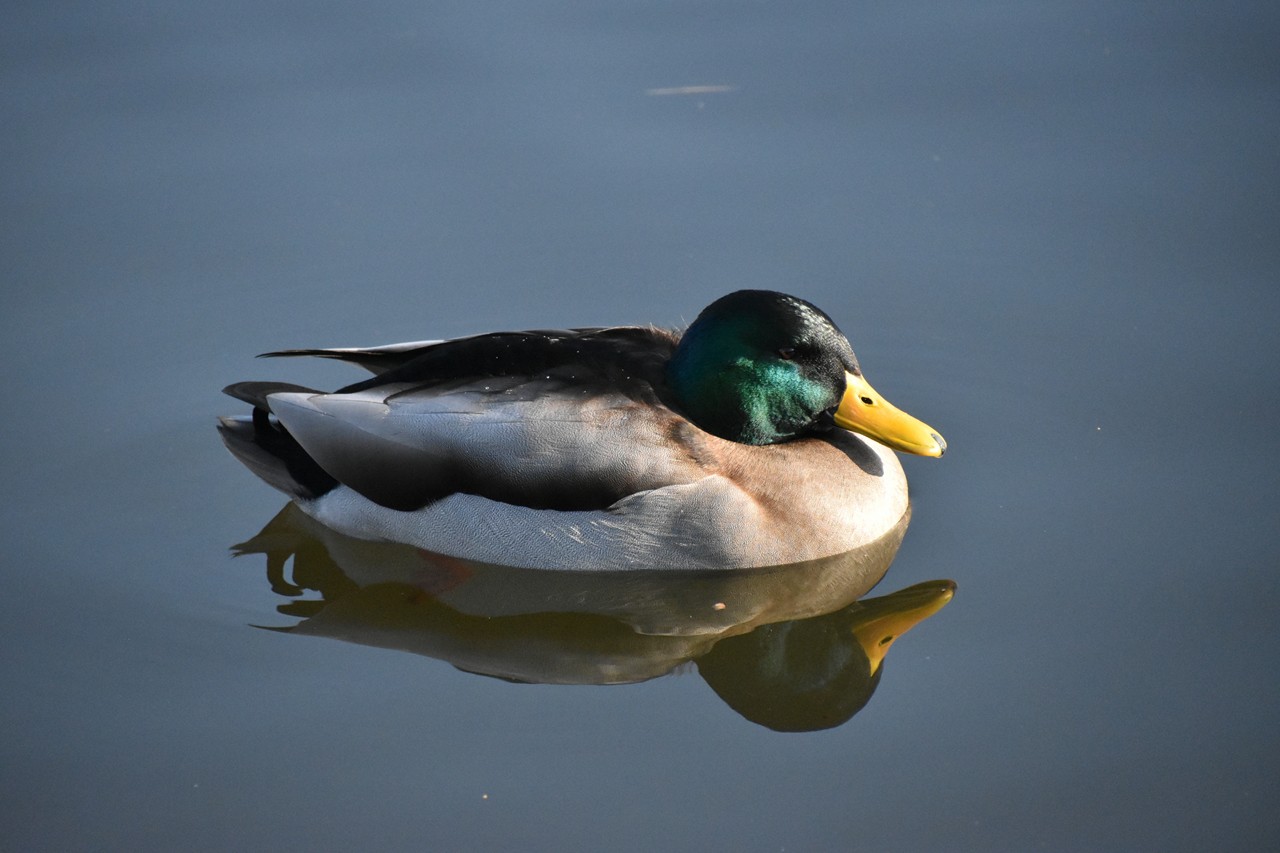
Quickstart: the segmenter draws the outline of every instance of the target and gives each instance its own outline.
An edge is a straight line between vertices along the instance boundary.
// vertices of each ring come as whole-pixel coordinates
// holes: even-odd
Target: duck
[[[830,316],[805,299],[772,290],[739,290],[713,301],[681,332],[647,325],[505,332],[362,348],[292,349],[263,353],[264,357],[314,356],[352,363],[373,375],[329,393],[285,382],[239,381],[223,392],[253,408],[249,415],[220,418],[219,430],[226,447],[259,478],[288,496],[311,518],[349,537],[406,544],[436,554],[500,566],[570,570],[717,570],[787,566],[862,548],[893,531],[910,510],[906,478],[895,452],[941,458],[947,445],[937,430],[892,405],[868,383],[848,340]]]

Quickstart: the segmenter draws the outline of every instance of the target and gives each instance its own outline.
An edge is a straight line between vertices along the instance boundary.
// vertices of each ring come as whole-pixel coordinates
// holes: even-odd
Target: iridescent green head
[[[689,418],[705,430],[726,439],[756,445],[780,442],[810,430],[822,414],[838,406],[846,385],[845,372],[861,372],[847,339],[824,312],[803,300],[777,292],[744,290],[722,297],[703,310],[684,335],[668,367],[668,381]]]
[[[946,444],[931,428],[891,406],[866,383],[850,344],[828,315],[805,300],[777,292],[744,290],[722,297],[703,310],[682,337],[667,369],[667,380],[681,409],[699,427],[722,438],[751,445],[775,444],[812,431],[823,422],[860,432],[897,449],[940,457]]]

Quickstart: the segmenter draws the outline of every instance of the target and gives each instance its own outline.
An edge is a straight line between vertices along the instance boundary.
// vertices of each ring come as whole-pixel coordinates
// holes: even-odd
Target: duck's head
[[[848,341],[828,315],[807,301],[778,292],[746,290],[728,294],[706,307],[685,332],[667,368],[667,380],[681,408],[698,426],[722,438],[753,445],[771,444],[802,435],[827,422],[867,436],[895,450],[935,457],[943,455],[947,444],[935,429],[891,405],[868,384]]]

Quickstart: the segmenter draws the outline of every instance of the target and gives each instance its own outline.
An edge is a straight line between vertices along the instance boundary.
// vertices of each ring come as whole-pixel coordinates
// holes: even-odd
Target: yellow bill
[[[871,674],[877,671],[886,653],[895,640],[920,622],[941,610],[954,596],[956,585],[953,581],[945,580],[921,583],[886,596],[859,602],[865,609],[858,613],[851,630],[869,660]]]
[[[940,458],[946,450],[946,443],[942,436],[930,426],[893,406],[871,387],[864,377],[846,372],[846,390],[834,415],[835,425],[867,436],[893,449],[909,453]]]

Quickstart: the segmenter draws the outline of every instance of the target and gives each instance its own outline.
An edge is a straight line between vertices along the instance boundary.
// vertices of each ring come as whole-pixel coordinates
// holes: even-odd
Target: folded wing
[[[632,494],[666,485],[694,482],[707,474],[706,465],[689,452],[688,423],[662,404],[662,350],[670,337],[647,329],[507,333],[413,347],[395,352],[406,360],[370,379],[329,394],[294,388],[243,383],[234,395],[266,407],[323,471],[382,506],[413,511],[453,493],[465,493],[532,508],[567,510],[603,509]],[[359,363],[370,351],[319,351]]]

